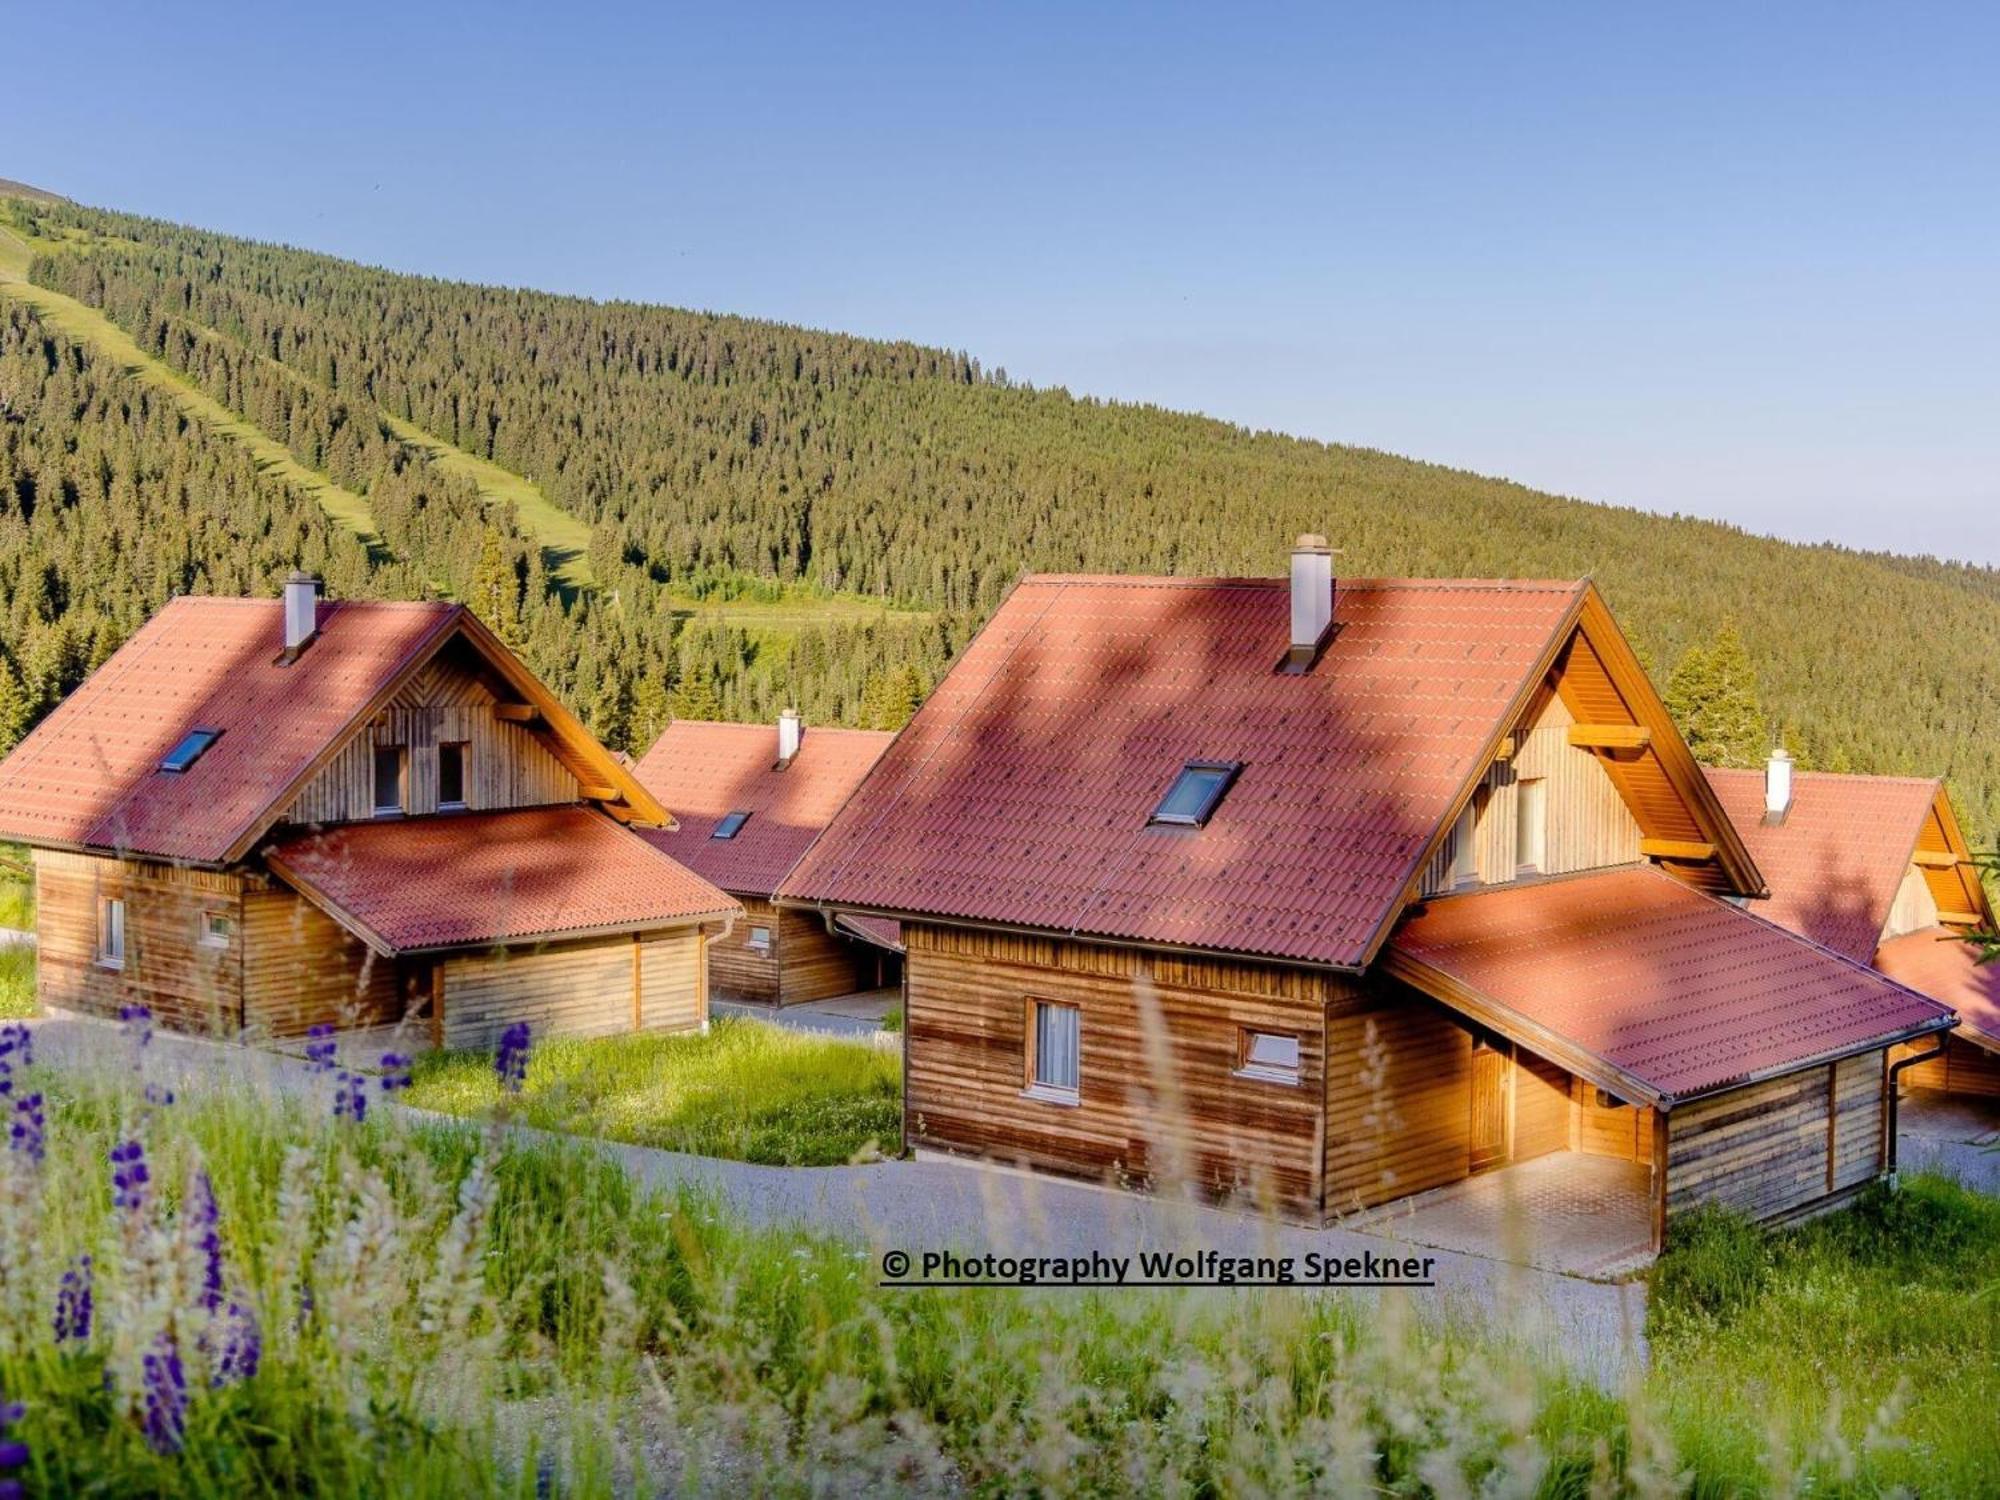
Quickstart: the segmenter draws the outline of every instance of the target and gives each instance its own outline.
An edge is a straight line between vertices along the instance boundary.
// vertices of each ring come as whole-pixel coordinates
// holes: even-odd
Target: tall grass
[[[542,1128],[712,1156],[791,1166],[829,1165],[900,1150],[900,1057],[863,1043],[791,1031],[756,1019],[728,1018],[715,1021],[707,1035],[636,1035],[537,1042],[520,1095],[508,1100],[511,1118]],[[490,1053],[458,1051],[420,1057],[407,1102],[416,1107],[472,1117],[488,1115],[501,1099]]]
[[[37,950],[33,945],[0,945],[0,1020],[12,1020],[33,1016],[37,1011]]]

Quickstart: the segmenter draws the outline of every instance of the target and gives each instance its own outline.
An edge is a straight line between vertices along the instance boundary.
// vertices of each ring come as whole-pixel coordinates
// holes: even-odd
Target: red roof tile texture
[[[1630,1076],[1668,1102],[1918,1033],[1948,1022],[1950,1011],[1855,962],[1646,866],[1510,886],[1434,900],[1407,916],[1389,943],[1393,958],[1414,960]]]
[[[30,842],[112,849],[163,859],[218,863],[279,810],[273,804],[380,690],[431,649],[458,623],[462,607],[443,603],[330,602],[319,605],[317,637],[293,665],[278,665],[283,643],[281,602],[275,599],[180,597],[167,604],[0,763],[0,835]],[[220,729],[221,737],[184,773],[163,772],[159,761],[194,728]]]
[[[1422,852],[1584,594],[1580,582],[1342,581],[1336,593],[1337,634],[1309,674],[1280,673],[1290,636],[1286,581],[1044,576],[1016,588],[780,890],[789,899],[1359,967],[1417,869]],[[1241,761],[1242,771],[1205,828],[1148,827],[1149,814],[1189,760]]]
[[[1933,779],[1795,772],[1793,805],[1781,825],[1764,825],[1764,771],[1704,768],[1710,783],[1767,880],[1771,896],[1752,905],[1755,912],[1860,962],[1871,961],[1940,783]]]
[[[675,815],[679,829],[646,833],[655,845],[727,891],[768,898],[870,771],[895,736],[887,732],[807,727],[791,765],[779,771],[777,726],[680,720],[670,724],[636,767],[637,778]],[[720,841],[711,836],[717,823],[732,810],[752,813],[735,837]]]
[[[1979,964],[1979,947],[1956,937],[1949,928],[1933,927],[1899,937],[1882,945],[1876,956],[1876,965],[1887,975],[1957,1010],[1962,1030],[1991,1048],[2000,1049],[2000,962]]]
[[[652,847],[645,839],[590,808],[561,806],[341,825],[278,844],[265,852],[272,869],[380,951],[391,953],[528,941],[591,932],[669,927],[741,911],[729,896]]]

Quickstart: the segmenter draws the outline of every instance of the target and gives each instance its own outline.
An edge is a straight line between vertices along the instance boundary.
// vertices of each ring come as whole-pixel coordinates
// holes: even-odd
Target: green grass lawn
[[[1699,1473],[1730,1482],[1710,1493],[1810,1492],[1809,1473],[1849,1475],[1831,1494],[2000,1494],[2000,1202],[1937,1177],[1919,1175],[1894,1194],[1879,1189],[1850,1210],[1774,1236],[1718,1215],[1690,1225],[1655,1268],[1648,1328],[1656,1361],[1651,1392],[1682,1441],[1681,1457]]]
[[[36,949],[29,945],[9,945],[0,948],[0,1020],[18,1019],[34,1015],[37,1010],[36,985],[37,972]]]
[[[873,1154],[893,1154],[900,1149],[900,1059],[896,1053],[844,1040],[808,1035],[752,1019],[716,1019],[708,1035],[639,1035],[539,1042],[533,1049],[522,1094],[508,1102],[511,1118],[537,1127],[704,1155],[790,1166],[829,1166]],[[490,1052],[453,1051],[419,1057],[406,1102],[415,1107],[468,1116],[488,1115],[502,1101]]]

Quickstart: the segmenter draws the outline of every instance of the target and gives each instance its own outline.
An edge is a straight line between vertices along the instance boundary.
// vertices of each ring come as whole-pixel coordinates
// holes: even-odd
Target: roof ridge
[[[1499,592],[1575,592],[1589,583],[1588,577],[1564,578],[1527,578],[1384,576],[1337,577],[1337,588],[1346,592],[1403,589],[1431,591],[1472,590]],[[1283,576],[1216,575],[1200,576],[1031,572],[1022,576],[1022,584],[1036,584],[1176,588],[1253,588],[1279,590],[1290,588],[1289,579]]]

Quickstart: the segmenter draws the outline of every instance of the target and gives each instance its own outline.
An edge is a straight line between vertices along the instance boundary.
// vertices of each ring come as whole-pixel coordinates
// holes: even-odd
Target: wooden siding
[[[1386,981],[1336,997],[1328,1018],[1325,1147],[1325,1209],[1332,1216],[1460,1180],[1470,1174],[1472,1037],[1453,1013],[1406,988]]]
[[[816,912],[776,908],[770,901],[754,896],[737,896],[746,911],[727,936],[711,943],[710,958],[715,993],[729,997],[783,1005],[846,995],[879,986],[887,972],[880,949],[829,933],[822,917]],[[772,939],[769,949],[761,952],[749,946],[752,928],[768,928]]]
[[[1521,780],[1541,780],[1544,786],[1545,852],[1539,874],[1553,875],[1638,862],[1641,831],[1597,754],[1568,743],[1568,729],[1576,720],[1559,694],[1545,691],[1524,717],[1524,729],[1516,735],[1516,754],[1492,764],[1475,798],[1474,836],[1479,880],[1490,885],[1515,879],[1516,821]],[[1450,889],[1457,854],[1455,829],[1427,867],[1422,884],[1423,895],[1434,895]]]
[[[745,914],[736,921],[728,935],[709,944],[710,984],[715,995],[762,1002],[775,1002],[779,997],[780,979],[778,958],[780,937],[779,912],[770,901],[752,896],[739,896]],[[761,952],[750,947],[751,932],[756,926],[769,929],[772,939],[770,950]]]
[[[537,1037],[606,1035],[638,1029],[693,1030],[706,1023],[707,1006],[701,985],[701,936],[694,929],[637,940],[625,935],[522,949],[510,949],[441,959],[443,996],[442,1041],[447,1047],[492,1047],[506,1025],[525,1020]]]
[[[248,1033],[275,1036],[296,1036],[321,1023],[343,1028],[394,1023],[413,1000],[400,995],[395,965],[373,953],[355,937],[293,891],[259,876],[246,880],[241,929],[244,981],[243,1025]]]
[[[1958,1036],[1947,1037],[1943,1056],[1906,1069],[1897,1076],[1900,1087],[2000,1098],[2000,1055]],[[1898,1046],[1891,1055],[1898,1060],[1919,1051],[1929,1051],[1935,1040],[1927,1037],[1921,1044]]]
[[[1682,1105],[1667,1116],[1666,1212],[1669,1222],[1700,1203],[1721,1203],[1759,1220],[1784,1219],[1813,1211],[1827,1200],[1873,1179],[1884,1167],[1885,1054],[1877,1050],[1836,1064],[1810,1069]]]
[[[912,1146],[966,1152],[1111,1182],[1157,1185],[1178,1175],[1210,1194],[1243,1194],[1296,1217],[1319,1218],[1321,1195],[1324,1012],[1328,997],[1345,986],[1327,976],[1296,969],[1152,955],[1109,946],[908,924],[906,936],[907,1132]],[[1080,1088],[1073,1106],[1025,1096],[1027,1002],[1036,998],[1080,1008]],[[1300,1040],[1300,1079],[1296,1085],[1236,1077],[1240,1027],[1292,1033]]]
[[[1654,1111],[1648,1106],[1599,1104],[1596,1086],[1580,1078],[1571,1079],[1573,1106],[1573,1147],[1582,1154],[1608,1157],[1650,1165],[1654,1132]]]
[[[1514,1160],[1524,1160],[1571,1148],[1572,1076],[1553,1062],[1516,1048],[1514,1093]]]
[[[579,781],[528,726],[495,718],[496,695],[467,664],[441,658],[421,669],[381,714],[338,751],[286,809],[281,821],[290,825],[368,820],[374,816],[374,751],[377,746],[403,746],[406,750],[406,813],[417,816],[438,811],[438,745],[450,742],[466,742],[465,791],[468,810],[481,810],[570,803],[580,799]]]
[[[1908,933],[1939,925],[1939,909],[1925,871],[1913,864],[1905,874],[1877,942],[1885,942]]]
[[[236,873],[189,870],[170,865],[37,849],[34,854],[37,894],[37,992],[42,1004],[113,1018],[127,1005],[146,1005],[161,1024],[182,1031],[234,1035],[240,1025],[242,1006],[243,878]],[[124,963],[116,969],[97,962],[99,897],[125,902]],[[205,912],[226,912],[235,928],[226,948],[200,942]]]

